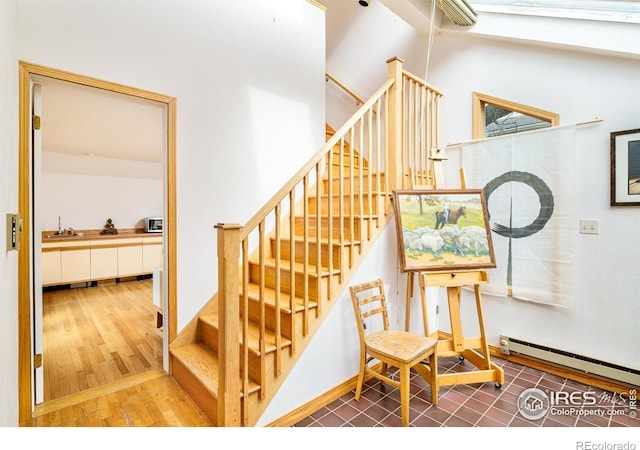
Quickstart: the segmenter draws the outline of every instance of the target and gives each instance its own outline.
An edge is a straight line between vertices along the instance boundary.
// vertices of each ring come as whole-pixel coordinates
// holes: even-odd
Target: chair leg
[[[431,381],[432,399],[432,404],[437,406],[438,402],[439,387],[438,368],[438,362],[437,353],[434,351],[432,355],[431,355],[429,359],[430,363]]]
[[[365,371],[366,359],[363,355],[362,357],[361,355],[359,372],[357,381],[355,397],[354,397],[356,401],[360,401],[359,400],[361,393],[364,380]]]
[[[405,427],[409,426],[409,403],[410,381],[410,371],[409,366],[403,365],[400,368],[400,386],[401,408],[402,426]]]

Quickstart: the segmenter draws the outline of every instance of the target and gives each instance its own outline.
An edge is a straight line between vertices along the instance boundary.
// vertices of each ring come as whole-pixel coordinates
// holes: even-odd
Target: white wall
[[[174,3],[145,0],[128,3],[26,0],[0,2],[0,48],[3,58],[0,75],[14,83],[0,83],[0,98],[4,104],[17,104],[17,58],[178,97],[178,278],[180,327],[190,319],[204,300],[217,291],[214,223],[244,222],[323,141],[324,68],[324,13],[306,2],[290,0],[275,2],[217,0]],[[634,280],[634,249],[639,245],[636,208],[608,208],[608,132],[638,127],[638,60],[574,53],[449,34],[438,35],[428,80],[443,91],[441,143],[470,139],[471,91],[475,90],[560,112],[563,124],[602,117],[606,122],[580,130],[578,172],[578,215],[601,220],[600,236],[577,236],[575,308],[565,311],[508,300],[485,298],[485,313],[492,345],[499,333],[509,333],[638,368],[638,310]],[[327,68],[366,99],[386,77],[385,60],[395,55],[404,59],[408,69],[420,76],[425,66],[426,38],[406,29],[406,24],[375,2],[365,9],[352,2],[327,1]],[[354,375],[355,327],[347,297],[343,295],[312,343],[262,419],[265,424]],[[403,278],[398,275],[395,233],[388,228],[353,281],[383,276],[399,316],[404,295]],[[15,210],[17,193],[17,114],[1,109],[0,128],[9,139],[0,140],[0,205],[2,210]],[[0,275],[8,301],[2,302],[0,320],[6,343],[16,339],[17,291],[15,253],[0,257]],[[9,363],[0,370],[0,423],[13,426],[17,419],[17,370]],[[17,360],[17,347],[1,346],[2,361]],[[347,341],[344,351],[329,355],[324,339],[335,345]],[[281,128],[276,116],[300,127],[293,135]],[[358,15],[376,22],[376,32],[357,22]],[[282,154],[277,165],[269,166],[268,152]],[[336,372],[313,370],[319,360]]]
[[[82,175],[56,172],[42,172],[43,189],[41,193],[40,224],[42,230],[57,230],[59,216],[62,228],[72,228],[76,230],[91,229],[98,230],[102,228],[108,218],[112,218],[114,225],[119,229],[144,227],[143,217],[161,217],[163,213],[163,180],[123,177]]]
[[[602,231],[599,236],[577,235],[576,264],[576,297],[571,311],[510,300],[483,297],[490,343],[498,346],[498,335],[504,333],[637,368],[640,359],[637,348],[639,311],[634,288],[633,252],[623,252],[626,245],[638,246],[637,213],[634,209],[612,209],[608,207],[609,153],[608,132],[638,127],[638,87],[633,74],[638,74],[638,60],[593,54],[588,55],[550,48],[520,45],[458,33],[442,32],[436,37],[427,80],[445,93],[442,104],[441,145],[471,139],[471,92],[474,90],[561,113],[562,123],[573,123],[600,117],[605,119],[604,124],[582,127],[578,134],[578,202],[577,209],[579,217],[600,218]],[[378,68],[384,60],[396,55],[404,59],[406,68],[419,76],[426,71],[427,38],[404,29],[406,24],[393,17],[376,1],[365,9],[352,2],[327,1],[327,69],[366,99],[386,79],[386,69]],[[260,425],[266,424],[334,387],[356,373],[357,336],[348,297],[345,292],[260,420]],[[381,275],[389,285],[387,291],[399,325],[404,311],[405,277],[398,273],[395,230],[387,229],[353,279],[353,283]],[[327,117],[336,128],[357,108],[352,102],[329,83],[327,89]],[[439,303],[441,313],[436,323],[446,332],[449,327],[446,293],[429,290],[430,327],[434,327],[433,303]],[[471,299],[470,307],[463,307],[464,330],[474,335],[478,323]],[[419,303],[415,297],[412,302],[412,329],[419,330]],[[623,265],[623,282],[607,267],[617,267]],[[371,23],[380,30],[382,18],[384,35],[370,30]],[[389,48],[386,39],[390,36],[400,37]]]
[[[426,63],[428,39],[393,13],[380,2],[372,1],[367,8],[360,6],[357,1],[331,0],[320,0],[326,6],[327,38],[327,71],[336,77],[365,101],[387,80],[387,60],[396,56],[404,60],[404,68],[422,78],[424,74]],[[327,89],[327,119],[328,123],[335,128],[341,126],[357,109],[355,102],[332,82],[328,82]]]
[[[178,324],[181,329],[217,290],[216,246],[214,225],[219,222],[243,223],[322,145],[324,135],[324,14],[320,9],[303,0],[282,0],[277,2],[217,0],[191,0],[183,2],[143,0],[132,2],[97,1],[92,2],[25,0],[19,4],[19,59],[177,97],[177,130]]]
[[[637,57],[591,53],[484,38],[470,33],[444,33],[436,39],[430,81],[445,92],[441,107],[441,145],[469,140],[471,136],[471,95],[475,91],[560,113],[561,124],[570,124],[598,118],[605,119],[599,124],[582,126],[577,128],[577,179],[575,280],[565,280],[574,284],[573,306],[568,310],[504,298],[483,297],[490,345],[498,345],[498,335],[504,334],[633,368],[640,369],[640,339],[638,291],[638,266],[634,249],[640,248],[639,211],[636,207],[609,207],[610,160],[609,132],[640,128],[640,85],[638,81],[640,61]],[[578,218],[600,219],[600,235],[578,235]],[[466,326],[471,330],[477,320],[470,302],[464,318]],[[441,316],[440,323],[446,326],[446,316]]]
[[[18,116],[17,109],[7,105],[18,105],[16,41],[15,36],[15,20],[17,16],[17,0],[0,1],[0,104],[4,106],[0,108],[0,172],[0,294],[0,343],[0,361],[4,362],[0,367],[0,426],[16,426],[18,422],[18,378],[17,363],[18,359],[17,298],[17,251],[8,252],[6,246],[6,225],[5,214],[18,212],[17,179]]]
[[[366,100],[387,80],[386,60],[397,55],[405,61],[405,68],[419,76],[424,71],[426,39],[378,2],[371,2],[367,8],[360,7],[356,1],[320,0],[326,6],[327,40],[327,70]],[[259,421],[258,426],[265,425],[342,383],[347,379],[357,375],[359,354],[357,330],[349,293],[345,290],[292,371]],[[384,279],[392,327],[404,328],[406,275],[399,272],[395,223],[391,221],[349,283],[354,284],[378,278]],[[327,120],[335,129],[342,125],[357,109],[356,104],[330,81],[327,86]],[[412,313],[410,329],[419,332],[422,328],[417,289],[411,304]],[[436,328],[435,312],[430,311],[430,327]],[[435,299],[437,289],[430,293]]]

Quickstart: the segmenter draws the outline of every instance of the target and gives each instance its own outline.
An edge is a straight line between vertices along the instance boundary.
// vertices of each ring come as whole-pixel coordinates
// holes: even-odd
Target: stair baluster
[[[390,190],[410,186],[407,174],[431,175],[429,164],[423,165],[429,149],[437,147],[437,116],[440,93],[414,76],[403,71],[400,58],[387,61],[389,78],[338,131],[327,128],[327,143],[276,194],[246,225],[218,224],[218,292],[201,310],[170,346],[172,374],[217,426],[251,426],[256,423],[354,273],[391,217],[394,209],[389,207]],[[402,118],[410,125],[411,139],[404,139]]]

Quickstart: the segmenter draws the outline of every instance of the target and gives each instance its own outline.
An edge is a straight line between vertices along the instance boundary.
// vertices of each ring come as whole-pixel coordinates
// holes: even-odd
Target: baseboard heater
[[[640,370],[633,369],[606,362],[564,351],[528,342],[506,336],[500,336],[500,349],[501,353],[506,355],[515,354],[528,357],[572,369],[634,386],[640,386]]]

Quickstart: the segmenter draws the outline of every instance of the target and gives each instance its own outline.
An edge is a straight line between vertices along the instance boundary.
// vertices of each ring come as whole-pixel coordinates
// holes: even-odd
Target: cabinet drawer
[[[65,250],[66,251],[61,251],[61,278],[63,283],[67,283],[80,282],[90,280],[91,276],[90,269],[91,254],[89,249],[77,250]]]
[[[142,245],[133,246],[118,247],[118,276],[124,276],[137,275],[143,273],[143,267],[142,260],[143,262]]]
[[[153,272],[154,269],[162,267],[162,244],[155,244],[151,245],[143,245],[143,272],[148,273]]]
[[[113,247],[109,248],[91,248],[91,280],[114,278],[118,276],[118,247]]]
[[[44,286],[58,284],[62,282],[61,267],[61,253],[58,249],[54,251],[46,251],[42,253],[42,283]]]

